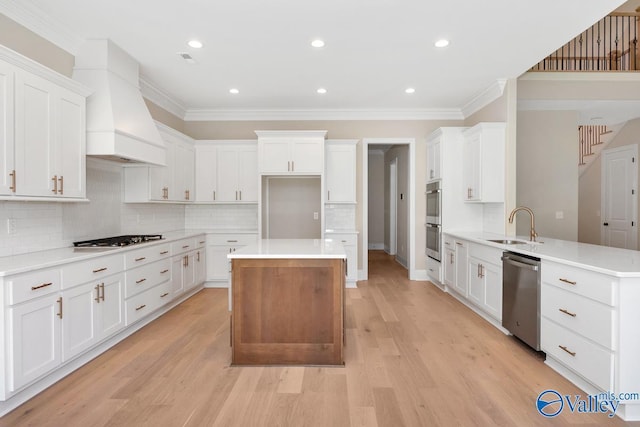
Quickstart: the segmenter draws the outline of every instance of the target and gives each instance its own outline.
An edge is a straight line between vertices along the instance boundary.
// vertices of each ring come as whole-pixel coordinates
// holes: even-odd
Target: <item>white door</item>
[[[390,206],[389,215],[389,254],[394,256],[397,252],[397,158],[391,161],[390,166],[390,176],[389,180],[390,184],[389,201]]]
[[[636,194],[637,172],[637,145],[632,145],[614,149],[602,151],[602,180],[601,193],[602,212],[601,241],[602,245],[637,250],[637,198]]]

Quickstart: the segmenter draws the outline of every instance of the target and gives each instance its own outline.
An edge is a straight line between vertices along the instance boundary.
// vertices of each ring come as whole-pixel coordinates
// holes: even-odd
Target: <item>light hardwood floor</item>
[[[450,296],[426,282],[408,282],[406,271],[383,252],[371,251],[369,259],[370,279],[347,291],[345,367],[230,367],[229,328],[226,289],[206,289],[1,419],[0,426],[391,426],[503,425],[508,426],[551,425],[625,425],[620,419],[599,415],[572,414],[566,409],[555,419],[544,419],[535,409],[535,399],[542,390],[554,389],[563,394],[585,394],[542,363],[542,357],[510,337],[504,335]]]

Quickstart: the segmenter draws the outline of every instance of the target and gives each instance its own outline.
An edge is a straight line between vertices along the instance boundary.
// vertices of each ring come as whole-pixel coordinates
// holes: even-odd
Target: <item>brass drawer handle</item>
[[[54,283],[51,282],[47,282],[49,283],[44,283],[40,285],[36,286],[32,286],[31,289],[32,291],[36,291],[35,290],[50,286]]]
[[[63,194],[64,186],[63,176],[61,176],[58,178],[59,184],[59,194]]]
[[[559,281],[569,284],[574,285],[578,284],[577,283],[576,281],[572,281],[564,278],[559,278]]]
[[[146,304],[143,304],[143,305],[136,307],[135,310],[138,311],[146,307]]]
[[[228,243],[234,243],[238,242],[238,240],[227,240]]]
[[[136,258],[135,261],[138,262],[146,259],[146,257],[139,257],[141,258]]]
[[[98,304],[100,301],[100,285],[96,285],[95,287],[96,293],[96,297],[94,299]]]
[[[568,310],[561,308],[560,307],[559,311],[568,315],[572,317],[576,317],[576,313],[569,312]]]
[[[566,346],[561,345],[557,346],[562,349],[564,351],[569,354],[573,357],[577,356],[576,355],[576,352],[573,352],[569,350],[568,349]]]
[[[105,268],[101,268],[94,270],[93,269],[93,273],[96,273],[100,272],[108,270],[107,269],[107,267],[103,267]]]
[[[63,304],[62,297],[59,297],[56,302],[59,304],[59,311],[57,314],[57,315],[61,320],[63,317]]]
[[[144,279],[140,279],[135,282],[137,284],[139,284],[147,280],[145,279],[147,278],[142,278]]]
[[[104,282],[99,285],[101,290],[101,295],[100,297],[103,302],[105,299],[105,287]]]
[[[164,269],[166,270],[163,270],[159,273],[164,274],[170,271],[169,270],[169,269]]]
[[[58,193],[58,179],[57,175],[54,175],[52,179],[54,188],[52,190],[53,193],[56,194]]]
[[[190,245],[186,245],[182,246],[182,249],[186,249],[190,247]]]
[[[159,297],[163,298],[167,296],[168,294],[169,296],[169,293],[165,293],[163,294]]]
[[[14,193],[16,192],[16,172],[15,170],[11,170],[13,171],[9,174],[11,178],[11,180],[10,191]]]
[[[169,251],[164,251],[160,252],[160,255],[165,255],[169,253]]]
[[[205,241],[199,241],[199,244],[204,244],[207,242]]]

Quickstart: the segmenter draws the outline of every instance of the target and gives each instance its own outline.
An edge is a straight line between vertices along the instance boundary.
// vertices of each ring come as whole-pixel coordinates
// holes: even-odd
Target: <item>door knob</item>
[[[608,226],[609,224],[610,223],[606,222],[602,224],[605,226]]]

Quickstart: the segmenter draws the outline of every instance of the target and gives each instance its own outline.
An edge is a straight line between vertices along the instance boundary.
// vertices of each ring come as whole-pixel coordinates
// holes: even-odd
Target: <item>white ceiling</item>
[[[623,0],[438,0],[327,0],[314,2],[302,0],[185,0],[179,1],[157,0],[0,0],[0,11],[73,53],[83,38],[109,38],[140,62],[143,87],[153,87],[171,101],[171,110],[187,117],[257,118],[278,115],[294,117],[332,113],[346,117],[419,117],[462,118],[491,87],[495,93],[496,81],[517,77],[545,56],[621,4]],[[432,43],[442,37],[452,40],[449,47],[437,50]],[[199,51],[185,45],[190,38],[197,38],[205,44]],[[311,48],[310,41],[321,37],[327,45],[320,49]],[[189,52],[196,64],[185,63],[176,52]],[[415,93],[408,95],[403,91],[408,87],[415,87]],[[323,96],[315,92],[320,86],[328,90]],[[241,91],[236,96],[228,92],[232,87]]]

